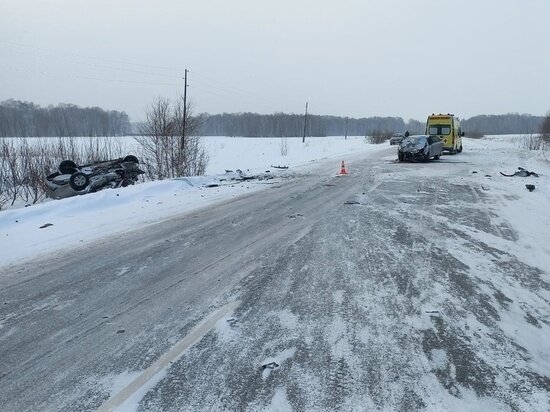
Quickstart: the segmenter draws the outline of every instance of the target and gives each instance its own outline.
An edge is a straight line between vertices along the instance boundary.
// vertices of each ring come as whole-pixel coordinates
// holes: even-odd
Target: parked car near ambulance
[[[405,137],[409,136],[408,130],[407,132],[403,133],[394,133],[391,137],[389,141],[390,143],[390,145],[398,145]]]

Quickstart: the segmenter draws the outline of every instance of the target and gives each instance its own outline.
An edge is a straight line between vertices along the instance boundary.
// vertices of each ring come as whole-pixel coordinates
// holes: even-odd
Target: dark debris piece
[[[360,203],[359,201],[353,200],[349,200],[344,202],[345,205],[359,205]]]
[[[535,190],[535,185],[530,184],[526,184],[527,191],[528,189],[531,192]]]
[[[280,365],[278,363],[274,362],[272,362],[262,365],[262,368],[263,370],[268,369],[274,369],[279,368]]]
[[[521,177],[527,177],[531,176],[538,177],[540,176],[535,172],[532,172],[525,169],[521,167],[518,167],[518,171],[512,174],[507,174],[500,172],[500,174],[506,177],[512,177],[516,176]]]
[[[53,224],[49,223],[47,223],[39,227],[40,229],[50,227],[48,226],[53,226]]]

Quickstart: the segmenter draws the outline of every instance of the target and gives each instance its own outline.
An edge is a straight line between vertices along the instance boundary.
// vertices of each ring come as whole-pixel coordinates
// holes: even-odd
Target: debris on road
[[[47,223],[39,227],[40,229],[50,227],[48,226],[53,226],[53,224],[51,223]]]
[[[278,166],[272,165],[270,166],[277,169],[287,169],[290,167],[288,166],[284,166],[276,165]]]
[[[235,171],[227,170],[225,174],[220,176],[216,176],[216,180],[220,182],[227,181],[235,181],[258,180],[267,180],[274,179],[276,176],[267,171],[265,173],[251,174],[248,170],[245,172],[240,169],[236,169]],[[215,187],[217,186],[212,186],[218,183],[209,183],[204,186],[209,187]]]
[[[539,176],[536,172],[532,172],[525,169],[521,167],[518,167],[518,171],[512,174],[506,174],[502,172],[500,172],[501,174],[502,175],[506,177],[512,177],[516,176],[521,177],[526,177],[530,176],[539,177]]]
[[[530,184],[526,184],[527,191],[528,189],[531,192],[535,190],[535,185]]]
[[[277,363],[275,362],[272,362],[262,365],[262,370],[269,369],[276,369],[280,367],[281,366]]]

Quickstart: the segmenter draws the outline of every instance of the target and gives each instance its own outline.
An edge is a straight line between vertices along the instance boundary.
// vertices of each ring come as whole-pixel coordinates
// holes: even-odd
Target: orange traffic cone
[[[340,174],[342,175],[347,174],[347,173],[344,161],[342,161],[341,166]]]

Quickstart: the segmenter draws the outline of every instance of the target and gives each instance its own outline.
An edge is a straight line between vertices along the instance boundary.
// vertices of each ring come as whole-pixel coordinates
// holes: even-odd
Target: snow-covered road
[[[9,273],[0,277],[0,344],[0,402],[6,410],[94,410],[119,392],[185,337],[209,314],[229,304],[236,305],[197,341],[118,408],[122,410],[431,410],[548,410],[550,406],[550,257],[549,216],[543,213],[550,198],[548,166],[505,143],[473,140],[462,154],[423,164],[396,163],[394,149],[365,155],[349,164],[351,175],[336,177],[311,171],[270,188],[91,244],[84,253],[82,248],[9,268]],[[498,170],[513,171],[517,166],[536,167],[541,176],[537,181],[499,176]],[[525,182],[538,185],[534,192],[525,191]]]

